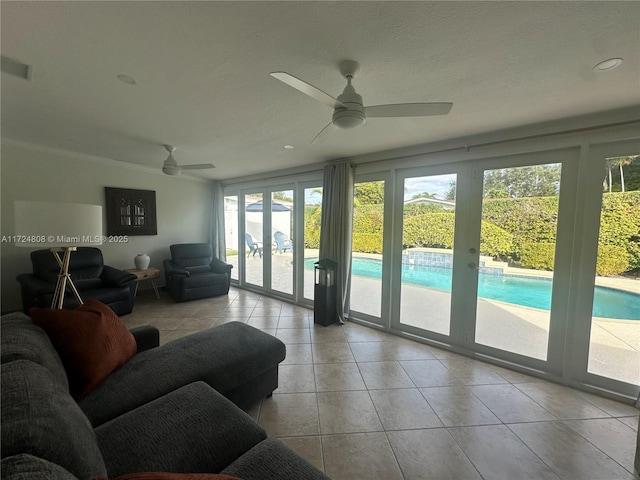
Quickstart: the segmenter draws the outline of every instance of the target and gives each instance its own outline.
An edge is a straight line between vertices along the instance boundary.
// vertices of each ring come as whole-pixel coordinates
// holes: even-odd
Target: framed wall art
[[[156,191],[106,187],[105,188],[107,227],[107,235],[157,235],[156,198]]]

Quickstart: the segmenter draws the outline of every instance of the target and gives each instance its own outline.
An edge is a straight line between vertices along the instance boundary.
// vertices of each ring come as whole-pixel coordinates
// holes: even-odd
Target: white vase
[[[139,254],[134,258],[134,262],[137,270],[145,270],[149,267],[150,261],[150,257],[146,254]]]

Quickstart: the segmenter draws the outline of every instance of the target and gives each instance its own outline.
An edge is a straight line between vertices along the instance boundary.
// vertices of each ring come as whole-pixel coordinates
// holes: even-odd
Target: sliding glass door
[[[294,195],[292,189],[284,189],[271,192],[271,231],[269,252],[271,256],[271,289],[276,292],[292,296],[294,292],[294,243],[295,239],[294,230]]]
[[[479,344],[541,360],[547,360],[551,303],[554,277],[561,167],[560,163],[548,163],[513,167],[484,169],[482,177],[482,188],[479,257],[473,268],[478,278],[476,310],[475,341]]]
[[[400,289],[400,313],[399,322],[401,326],[449,336],[450,332],[454,249],[454,233],[456,226],[456,199],[457,173],[436,173],[428,175],[409,176],[403,177],[400,191],[403,195],[402,210],[402,243]]]
[[[382,314],[383,304],[388,305],[383,299],[383,269],[384,265],[383,248],[385,209],[385,180],[356,180],[354,187],[353,211],[352,256],[350,296],[350,311],[356,316],[373,322],[380,323]]]
[[[633,274],[640,266],[640,181],[632,178],[624,185],[624,166],[631,165],[631,172],[636,161],[640,167],[640,155],[607,158],[607,184],[601,203],[596,266],[594,281],[587,371],[593,374],[640,386],[640,282]],[[613,168],[619,169],[616,175],[608,176]]]
[[[236,282],[239,280],[239,258],[243,250],[240,246],[239,241],[239,236],[238,195],[229,195],[224,197],[224,221],[225,229],[226,261],[233,265],[231,272],[231,279]]]
[[[590,158],[592,168],[583,172],[580,197],[584,199],[582,207],[585,211],[581,239],[583,243],[577,262],[581,268],[575,301],[575,316],[576,332],[571,351],[572,377],[584,383],[633,397],[637,397],[640,384],[640,283],[638,279],[640,266],[640,140],[592,147]]]
[[[550,359],[550,333],[552,329],[552,297],[557,288],[555,281],[558,223],[562,217],[559,205],[563,162],[573,158],[574,152],[559,151],[554,154],[526,155],[410,170],[398,173],[395,211],[402,224],[395,236],[394,256],[395,264],[393,291],[399,291],[392,326],[403,331],[446,343],[457,345],[496,357],[538,367]],[[566,296],[555,300],[559,312],[566,304]]]
[[[263,230],[263,193],[257,192],[255,193],[249,193],[244,195],[244,215],[245,221],[243,250],[245,254],[245,260],[244,279],[245,283],[263,287],[263,257],[264,253]]]
[[[323,187],[319,184],[303,185],[301,189],[304,200],[303,223],[303,230],[302,241],[297,243],[303,251],[302,260],[302,301],[306,303],[312,303],[314,299],[314,264],[318,259],[320,237],[322,204]]]

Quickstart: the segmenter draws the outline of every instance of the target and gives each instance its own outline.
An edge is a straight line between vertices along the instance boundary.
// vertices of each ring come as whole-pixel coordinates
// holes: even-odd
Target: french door
[[[583,383],[633,398],[637,398],[640,385],[640,290],[637,279],[627,274],[637,265],[640,249],[638,210],[638,182],[628,177],[625,184],[624,170],[636,167],[640,159],[640,140],[631,140],[590,147],[589,168],[581,172],[579,200],[585,212],[576,227],[580,234],[580,243],[575,253],[575,261],[581,268],[574,291],[575,334],[570,345],[571,376]]]
[[[458,164],[443,165],[397,172],[396,179],[395,217],[401,223],[394,232],[392,291],[396,292],[392,306],[392,327],[436,341],[547,371],[557,369],[561,362],[564,333],[559,327],[567,305],[565,275],[557,275],[570,269],[569,254],[565,258],[557,253],[570,250],[570,239],[565,239],[558,223],[571,214],[560,200],[560,191],[575,189],[575,182],[563,179],[563,169],[577,162],[577,151],[562,150],[531,155],[518,155]]]

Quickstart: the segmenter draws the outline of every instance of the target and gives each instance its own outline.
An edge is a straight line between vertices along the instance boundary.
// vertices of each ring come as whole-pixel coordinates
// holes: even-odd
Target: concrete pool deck
[[[476,331],[476,342],[536,358],[545,359],[549,332],[549,311],[479,298]],[[635,384],[640,384],[640,321],[612,319],[593,317],[589,363],[588,372]],[[450,297],[449,293],[405,283],[402,287],[401,308],[403,323],[424,329],[446,334],[449,330]],[[351,309],[379,316],[381,284],[380,280],[354,275],[351,288]],[[272,289],[288,293],[293,292],[292,255],[288,253],[272,255]],[[596,285],[637,293],[640,291],[640,281],[621,278],[597,277]],[[262,284],[262,260],[256,256],[246,258],[247,280],[255,284]],[[313,298],[314,270],[305,270],[305,298]],[[553,272],[539,272],[509,267],[509,273],[530,276],[551,277]],[[304,258],[317,258],[317,250],[307,250]],[[237,256],[229,256],[228,261],[234,265],[237,279]]]

